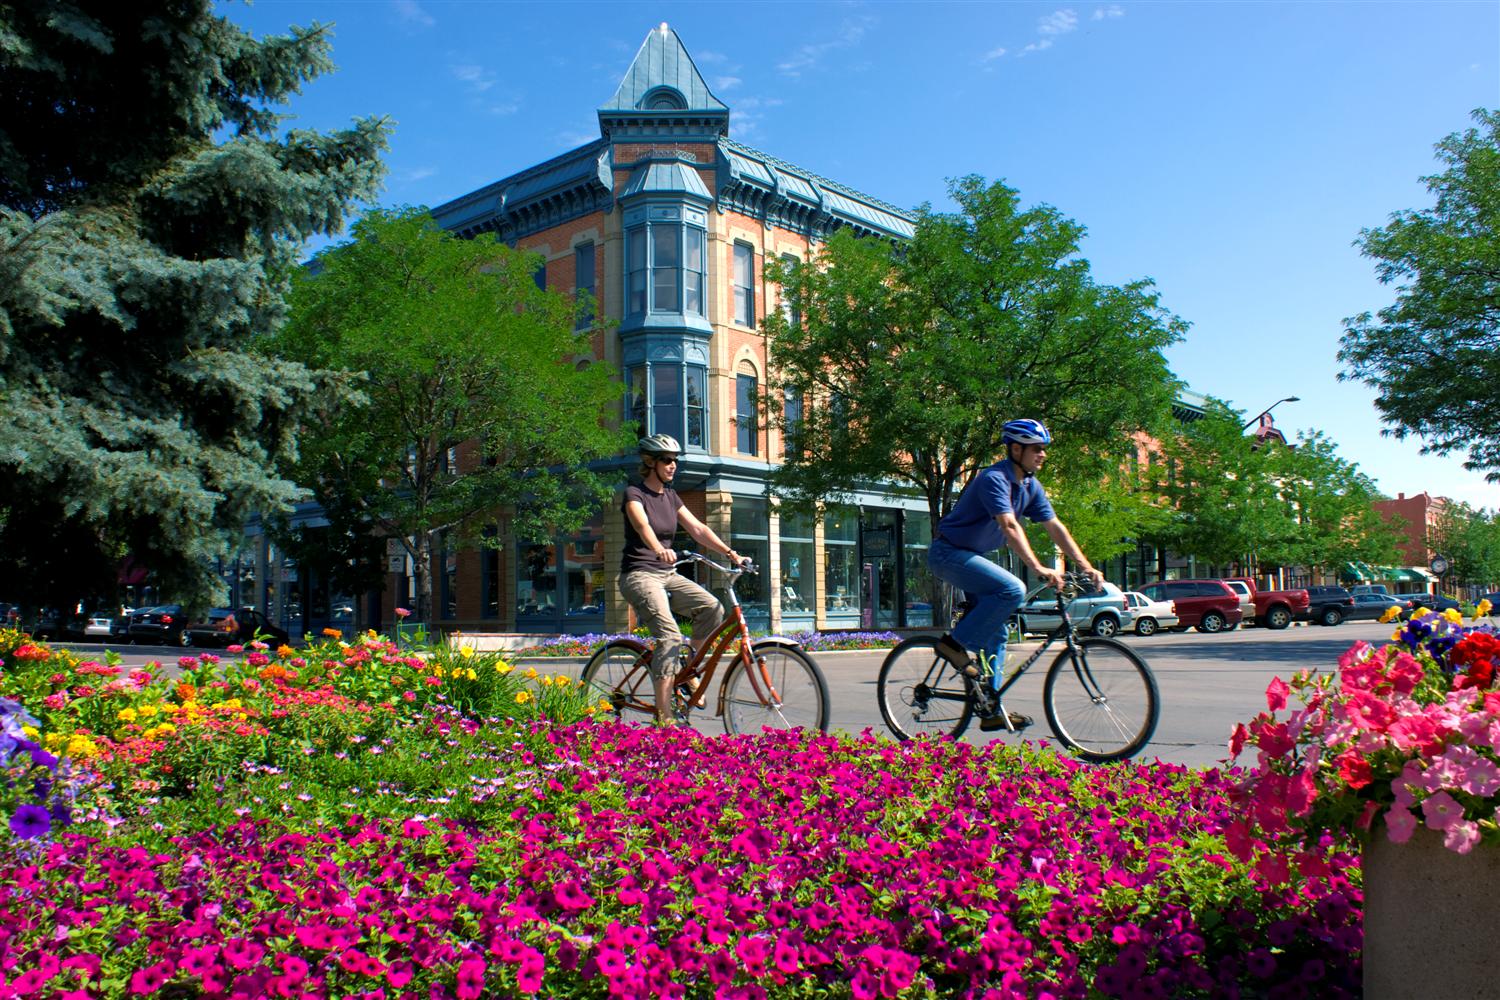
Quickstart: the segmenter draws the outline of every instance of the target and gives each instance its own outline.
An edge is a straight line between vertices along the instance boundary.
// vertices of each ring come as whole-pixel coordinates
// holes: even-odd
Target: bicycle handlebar
[[[696,552],[684,554],[680,559],[673,564],[673,568],[679,568],[694,563],[702,563],[726,575],[758,574],[758,568],[748,559],[744,560],[739,566],[732,568],[719,564]]]

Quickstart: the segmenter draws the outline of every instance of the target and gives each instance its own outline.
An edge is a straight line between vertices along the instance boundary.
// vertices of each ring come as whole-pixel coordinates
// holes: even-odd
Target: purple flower
[[[14,835],[22,839],[34,839],[50,832],[52,827],[51,817],[47,809],[40,806],[27,804],[18,807],[8,823]]]

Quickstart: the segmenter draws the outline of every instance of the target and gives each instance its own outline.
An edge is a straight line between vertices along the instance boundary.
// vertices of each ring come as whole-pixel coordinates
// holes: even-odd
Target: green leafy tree
[[[1465,586],[1489,586],[1500,580],[1500,514],[1494,511],[1476,508],[1464,503],[1451,501],[1442,505],[1429,529],[1428,546],[1449,559],[1450,569],[1443,581],[1450,588]]]
[[[1132,489],[1125,472],[1134,448],[1131,432],[1154,429],[1167,420],[1176,385],[1161,352],[1181,336],[1185,324],[1162,309],[1149,280],[1118,286],[1098,285],[1078,252],[1085,229],[1049,206],[1021,208],[1016,190],[971,176],[950,185],[959,211],[948,214],[921,208],[913,238],[901,246],[840,232],[807,263],[772,261],[766,271],[795,307],[767,317],[773,385],[785,386],[805,400],[800,420],[788,428],[783,414],[771,414],[794,443],[774,478],[775,488],[795,506],[845,501],[858,486],[916,492],[925,498],[933,529],[977,471],[1003,456],[1001,425],[1016,416],[1041,417],[1058,437],[1044,476],[1070,485],[1072,496],[1060,513],[1096,559],[1109,555],[1155,515],[1151,500]],[[1107,493],[1107,504],[1090,503]]]
[[[322,390],[316,375],[300,364],[248,351],[250,339],[284,321],[287,278],[299,248],[311,235],[337,233],[352,202],[372,195],[382,174],[383,122],[363,119],[338,132],[280,131],[278,107],[306,81],[331,68],[328,33],[322,26],[257,41],[198,0],[135,4],[80,2],[0,4],[0,389],[7,418],[0,422],[0,550],[7,552],[8,585],[37,601],[63,603],[112,590],[116,568],[127,553],[151,569],[161,593],[193,602],[209,600],[216,585],[210,564],[251,513],[282,508],[299,495],[295,485],[273,474],[278,460],[293,453],[300,412]]]
[[[1374,261],[1380,282],[1397,286],[1396,302],[1372,315],[1366,312],[1347,320],[1339,357],[1348,368],[1339,377],[1359,379],[1379,390],[1375,405],[1395,437],[1417,434],[1426,440],[1422,451],[1445,454],[1467,448],[1466,468],[1486,472],[1489,481],[1500,481],[1500,436],[1495,417],[1500,410],[1500,111],[1475,110],[1476,127],[1447,137],[1435,147],[1446,170],[1423,180],[1436,199],[1432,208],[1395,213],[1384,228],[1363,231],[1357,244]]]
[[[1292,543],[1282,555],[1282,564],[1321,567],[1335,572],[1348,562],[1390,564],[1398,561],[1399,533],[1379,515],[1372,504],[1382,498],[1372,481],[1355,464],[1338,455],[1336,445],[1320,432],[1299,435],[1296,448],[1277,448],[1271,470],[1295,527]]]
[[[538,288],[534,279],[540,256],[510,249],[489,235],[463,240],[443,230],[424,210],[371,211],[353,227],[354,241],[327,252],[294,285],[291,322],[261,346],[269,353],[316,368],[351,373],[362,379],[362,404],[347,407],[333,396],[308,425],[293,474],[336,514],[344,532],[400,538],[416,565],[418,618],[429,621],[433,611],[431,562],[436,545],[502,544],[509,538],[545,537],[555,530],[576,530],[609,493],[612,484],[586,470],[586,463],[624,450],[629,436],[608,424],[619,405],[619,387],[609,366],[574,361],[590,350],[591,329],[576,329],[578,316],[591,305]],[[503,520],[507,530],[489,538],[485,532]]]

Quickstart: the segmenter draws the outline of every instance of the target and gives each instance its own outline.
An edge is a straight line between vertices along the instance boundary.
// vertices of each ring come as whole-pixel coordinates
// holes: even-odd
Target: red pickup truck
[[[1224,583],[1238,595],[1245,623],[1253,622],[1274,630],[1286,629],[1293,620],[1307,620],[1309,615],[1310,596],[1306,589],[1258,591],[1253,580],[1246,578],[1225,578]]]

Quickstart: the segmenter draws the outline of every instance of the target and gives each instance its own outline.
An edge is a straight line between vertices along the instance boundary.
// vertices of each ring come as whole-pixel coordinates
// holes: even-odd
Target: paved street
[[[1154,739],[1142,759],[1156,757],[1166,761],[1197,766],[1214,764],[1227,756],[1226,743],[1232,726],[1264,708],[1264,691],[1273,675],[1287,676],[1303,667],[1335,668],[1338,656],[1358,639],[1377,644],[1388,639],[1393,626],[1360,621],[1331,628],[1297,626],[1280,632],[1249,628],[1212,636],[1193,632],[1145,637],[1126,636],[1123,641],[1143,655],[1156,675],[1162,699],[1162,717]],[[855,653],[828,653],[816,657],[830,684],[833,728],[855,733],[867,728],[886,733],[875,699],[876,678],[886,650]],[[982,733],[973,725],[965,738],[974,743],[1025,738],[1052,743],[1041,708],[1041,684],[1050,654],[1037,663],[1008,698],[1006,706],[1037,718],[1037,725],[1023,737]],[[137,665],[156,658],[171,666],[184,649],[111,646],[128,664]],[[719,721],[704,717],[696,727],[708,734],[723,732]],[[558,660],[556,670],[578,674],[579,661]],[[100,651],[103,647],[75,645],[78,650]]]

